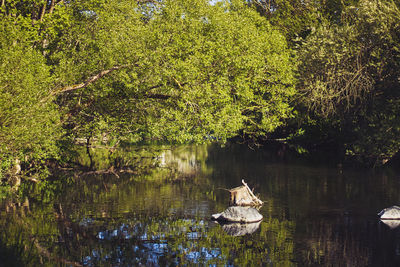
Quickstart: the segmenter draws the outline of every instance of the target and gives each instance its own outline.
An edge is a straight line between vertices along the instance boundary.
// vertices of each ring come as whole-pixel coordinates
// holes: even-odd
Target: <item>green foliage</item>
[[[83,30],[88,32],[79,43],[86,44],[64,58],[67,62],[60,64],[60,75],[70,75],[72,83],[77,78],[116,66],[129,66],[123,70],[113,73],[111,79],[106,79],[76,93],[72,98],[63,99],[65,104],[70,106],[71,124],[76,125],[77,134],[96,135],[103,133],[134,141],[143,140],[160,140],[183,143],[192,141],[201,143],[208,135],[222,141],[241,132],[245,135],[257,137],[273,131],[290,115],[289,99],[293,94],[293,64],[284,39],[279,33],[271,28],[266,20],[239,2],[233,4],[223,3],[211,7],[207,1],[166,1],[159,12],[155,12],[149,20],[144,20],[141,14],[123,1],[116,3],[107,3],[97,12],[96,24],[90,24]]]
[[[368,60],[360,48],[359,34],[353,25],[321,25],[319,29],[308,37],[299,52],[299,87],[302,98],[302,102],[306,104],[309,109],[322,116],[328,116],[334,113],[342,114],[350,109],[364,99],[367,93],[371,92],[373,85],[372,76],[366,71],[366,63]]]
[[[317,26],[322,17],[318,7],[318,1],[281,0],[270,1],[272,6],[268,8],[271,10],[265,14],[271,23],[272,24],[280,29],[282,33],[284,33],[288,40],[293,41],[297,38],[302,38],[306,37],[313,27]]]
[[[358,6],[350,6],[343,10],[341,24],[335,25],[324,24],[311,34],[299,50],[300,66],[299,90],[301,94],[301,102],[311,111],[311,115],[316,121],[315,127],[321,127],[323,133],[333,132],[328,136],[333,139],[352,155],[357,155],[369,164],[381,164],[381,161],[390,158],[395,152],[399,150],[400,144],[394,136],[398,136],[400,122],[396,117],[399,108],[398,101],[400,96],[398,92],[400,74],[399,70],[400,54],[399,37],[400,30],[398,23],[400,16],[400,10],[393,1],[359,1]]]
[[[301,39],[305,38],[322,23],[330,22],[333,23],[340,23],[342,19],[342,12],[347,6],[356,4],[359,0],[332,0],[328,1],[322,0],[311,1],[297,0],[247,0],[248,4],[255,8],[260,14],[267,17],[271,24],[277,27],[285,35],[292,45],[297,44]]]
[[[61,128],[59,114],[56,106],[52,103],[46,100],[50,90],[51,82],[49,67],[45,64],[45,60],[41,54],[29,47],[29,43],[24,31],[18,26],[13,25],[11,21],[4,19],[0,33],[0,161],[5,168],[5,162],[10,162],[10,159],[20,158],[21,161],[32,163],[53,157],[57,157],[58,153],[56,143],[62,133]]]
[[[79,138],[104,141],[114,145],[120,141],[137,142],[141,141],[200,142],[211,140],[223,141],[239,134],[254,139],[272,132],[291,116],[290,99],[294,93],[293,60],[283,36],[271,27],[267,21],[240,1],[220,2],[213,6],[203,0],[144,3],[133,3],[129,1],[44,1],[32,0],[28,1],[3,1],[0,12],[3,27],[1,31],[0,108],[0,140],[3,165],[18,158],[26,162],[23,166],[28,168],[46,159],[59,157],[57,142]],[[80,89],[72,88],[84,81]],[[68,136],[62,136],[64,128]]]
[[[392,155],[398,148],[392,139],[399,129],[395,114],[398,110],[399,52],[398,2],[357,0],[341,1],[217,1],[212,4],[207,0],[133,2],[129,0],[117,1],[96,0],[86,1],[30,0],[26,1],[1,1],[0,16],[3,27],[0,33],[0,95],[0,146],[2,170],[13,168],[16,159],[21,159],[23,168],[29,168],[50,158],[60,158],[60,149],[65,150],[67,143],[73,140],[102,141],[113,147],[121,143],[158,142],[179,143],[217,141],[222,142],[236,136],[257,140],[268,137],[278,129],[285,133],[288,119],[294,116],[292,110],[296,83],[299,92],[296,104],[298,123],[307,118],[309,124],[299,126],[306,130],[305,138],[312,127],[319,129],[322,137],[332,138],[346,151],[381,158]],[[286,39],[296,51],[297,55],[287,47]],[[373,146],[378,143],[381,150]]]

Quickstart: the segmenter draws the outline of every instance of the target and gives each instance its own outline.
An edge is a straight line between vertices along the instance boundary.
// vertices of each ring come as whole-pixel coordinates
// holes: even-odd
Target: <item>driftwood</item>
[[[242,184],[244,185],[228,190],[230,193],[230,205],[235,206],[259,206],[263,204],[263,202],[259,198],[255,196],[252,190],[248,187],[247,183],[242,179]]]

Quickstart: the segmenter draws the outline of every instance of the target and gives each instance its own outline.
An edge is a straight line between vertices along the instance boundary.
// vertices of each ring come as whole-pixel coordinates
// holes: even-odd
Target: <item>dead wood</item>
[[[259,206],[263,204],[263,200],[262,202],[258,197],[254,195],[253,191],[249,188],[246,182],[242,179],[242,184],[244,185],[228,190],[230,193],[230,205],[237,206]]]

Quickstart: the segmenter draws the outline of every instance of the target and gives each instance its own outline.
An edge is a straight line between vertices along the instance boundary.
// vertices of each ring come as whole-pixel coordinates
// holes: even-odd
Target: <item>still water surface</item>
[[[341,169],[334,164],[297,160],[288,156],[282,151],[252,150],[245,146],[231,145],[223,148],[213,145],[182,147],[161,152],[153,160],[154,168],[141,174],[101,175],[64,178],[60,181],[48,184],[18,202],[7,200],[2,203],[0,216],[0,261],[7,266],[39,265],[50,266],[164,266],[168,265],[247,266],[395,266],[400,264],[400,228],[391,227],[379,221],[376,213],[385,207],[400,203],[400,176],[392,172]],[[220,225],[210,220],[211,214],[222,211],[228,207],[229,194],[225,189],[241,186],[241,179],[245,179],[264,202],[260,212],[264,217],[263,222],[249,225]]]

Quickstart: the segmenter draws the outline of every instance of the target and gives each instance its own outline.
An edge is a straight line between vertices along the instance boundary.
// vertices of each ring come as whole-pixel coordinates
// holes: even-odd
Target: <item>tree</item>
[[[294,93],[293,59],[284,37],[256,12],[239,1],[218,2],[215,6],[204,0],[182,1],[105,1],[101,0],[85,1],[2,1],[0,20],[8,25],[2,36],[6,49],[2,50],[3,62],[10,62],[0,71],[7,74],[16,68],[16,75],[4,75],[2,93],[7,96],[2,103],[2,129],[0,135],[3,139],[4,149],[14,159],[35,150],[38,159],[57,156],[56,142],[70,138],[86,138],[88,143],[96,137],[113,144],[119,141],[137,142],[141,141],[202,142],[211,139],[223,142],[228,138],[241,134],[247,138],[257,138],[267,135],[283,124],[291,114],[290,99]],[[13,44],[10,34],[21,36],[17,43]],[[17,68],[17,63],[11,59],[20,59],[24,68]],[[15,138],[19,129],[24,132],[20,139]],[[37,140],[29,141],[30,136],[38,136]],[[37,124],[27,127],[32,121]],[[20,94],[24,99],[15,98]]]
[[[299,40],[304,38],[322,23],[330,22],[331,23],[340,23],[342,16],[342,12],[347,6],[356,4],[359,0],[333,0],[329,1],[323,0],[316,1],[302,0],[245,0],[249,5],[253,7],[262,15],[268,18],[271,24],[277,27],[287,38],[293,45],[297,44]]]
[[[399,131],[399,121],[395,118],[399,108],[399,51],[399,30],[398,21],[400,17],[400,11],[394,2],[372,1],[360,1],[357,6],[350,6],[344,10],[341,25],[323,25],[310,35],[299,51],[300,64],[299,68],[300,72],[299,87],[302,102],[310,109],[313,117],[317,122],[318,127],[324,126],[325,131],[330,127],[335,139],[349,155],[357,155],[369,164],[380,164],[392,156],[400,147],[397,138]]]
[[[130,140],[163,140],[177,142],[204,141],[207,136],[223,140],[242,132],[245,136],[259,137],[271,132],[290,116],[289,98],[293,95],[293,67],[291,55],[282,36],[270,27],[267,21],[238,1],[233,3],[220,3],[211,7],[207,1],[166,1],[158,10],[156,6],[151,18],[146,19],[126,2],[109,3],[94,11],[97,18],[86,25],[82,39],[77,39],[81,46],[64,57],[59,69],[60,77],[70,75],[72,82],[79,81],[79,76],[87,76],[115,66],[124,66],[121,70],[113,72],[108,78],[79,91],[72,90],[66,95],[61,96],[62,106],[69,106],[70,122],[78,134],[91,135],[96,132],[123,137],[130,136]]]
[[[2,162],[2,169],[13,166],[15,158],[33,165],[47,158],[57,157],[58,149],[56,144],[62,133],[59,112],[53,102],[44,101],[51,88],[51,79],[49,69],[42,55],[30,47],[26,34],[19,26],[14,25],[12,20],[3,19],[0,34],[0,152],[0,162]]]

